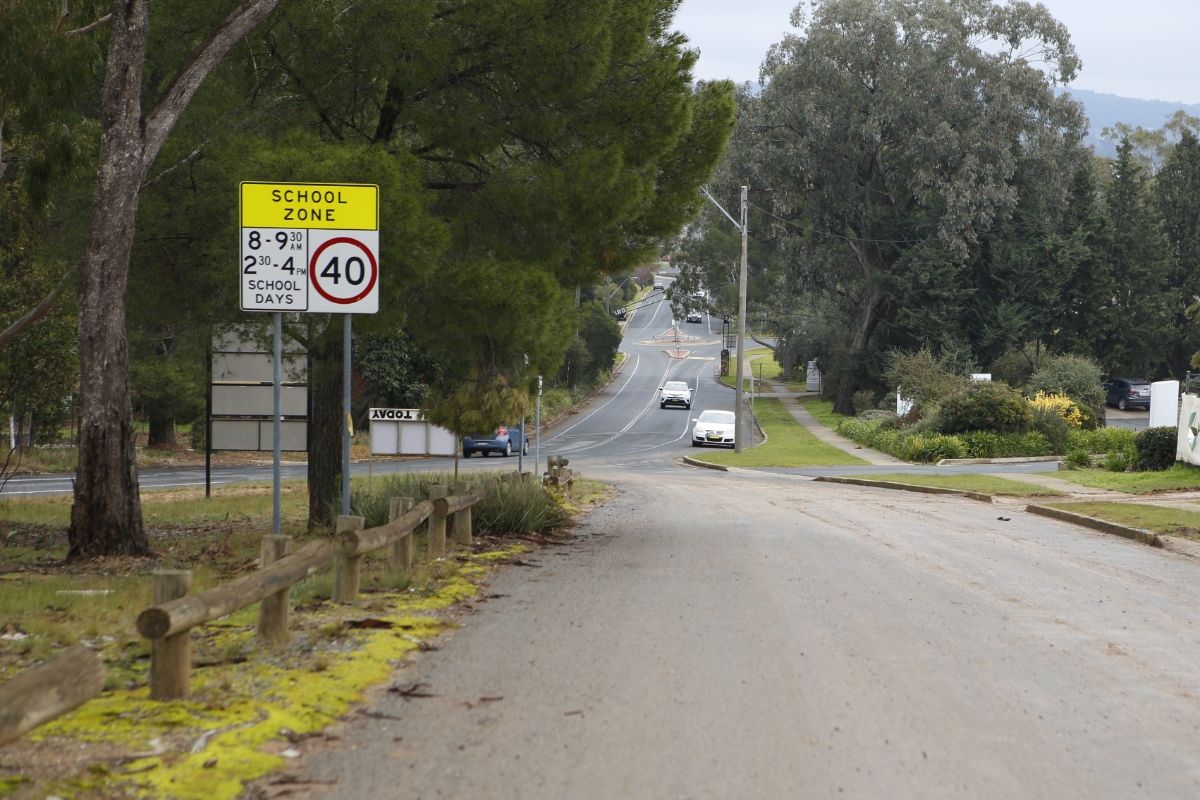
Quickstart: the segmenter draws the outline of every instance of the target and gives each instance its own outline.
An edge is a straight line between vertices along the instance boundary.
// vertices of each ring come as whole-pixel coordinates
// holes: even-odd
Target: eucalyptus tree
[[[838,411],[852,411],[852,396],[877,328],[895,313],[901,290],[935,267],[930,286],[945,286],[964,266],[983,235],[1013,210],[1018,198],[1013,179],[1023,153],[1042,142],[1078,142],[1083,124],[1079,106],[1053,89],[1073,77],[1079,65],[1066,30],[1043,6],[1020,2],[1001,4],[985,0],[824,0],[814,4],[810,19],[799,6],[792,16],[798,31],[772,48],[763,66],[764,86],[758,120],[761,172],[769,176],[771,211],[801,231],[797,269],[809,274],[811,283],[842,300],[853,315],[836,402]],[[1066,196],[1067,182],[1053,164],[1040,189],[1051,203]]]

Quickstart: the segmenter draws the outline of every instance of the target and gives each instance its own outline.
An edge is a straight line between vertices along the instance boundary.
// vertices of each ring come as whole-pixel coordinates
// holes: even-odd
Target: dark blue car
[[[516,452],[528,454],[528,441],[524,436],[521,426],[506,426],[502,425],[490,434],[473,435],[464,437],[462,451],[464,458],[468,458],[474,453],[479,452],[485,457],[493,453],[497,453],[503,456],[509,456]]]

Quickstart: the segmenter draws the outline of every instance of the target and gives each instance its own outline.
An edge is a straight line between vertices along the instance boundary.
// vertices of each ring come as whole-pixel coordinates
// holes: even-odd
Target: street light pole
[[[744,347],[747,298],[747,289],[748,233],[747,228],[748,206],[748,187],[744,185],[741,188],[741,209],[740,214],[741,252],[739,275],[739,303],[736,350],[736,397],[734,447],[735,453],[741,453],[743,448],[744,386]]]

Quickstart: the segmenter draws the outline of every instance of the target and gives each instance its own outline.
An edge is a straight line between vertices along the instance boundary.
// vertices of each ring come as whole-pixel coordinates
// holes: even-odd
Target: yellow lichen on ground
[[[71,742],[102,742],[119,745],[136,758],[117,767],[95,769],[68,787],[57,787],[61,794],[84,793],[204,800],[238,797],[246,782],[264,776],[286,763],[285,757],[263,746],[276,742],[280,752],[290,738],[318,732],[346,713],[362,697],[365,690],[386,680],[399,660],[450,624],[432,614],[476,595],[488,564],[524,553],[525,547],[516,546],[494,551],[461,556],[438,564],[443,574],[430,591],[371,595],[371,627],[354,627],[365,616],[362,605],[324,606],[318,620],[308,620],[310,631],[316,624],[337,632],[336,643],[326,639],[320,657],[297,658],[295,652],[193,671],[189,700],[162,703],[149,700],[148,689],[107,692],[76,711],[37,730],[30,738],[55,746],[71,746]],[[240,640],[242,631],[226,633]]]

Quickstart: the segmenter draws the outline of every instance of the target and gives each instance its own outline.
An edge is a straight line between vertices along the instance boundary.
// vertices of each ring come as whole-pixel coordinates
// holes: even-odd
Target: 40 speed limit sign
[[[243,182],[240,186],[241,245],[240,250],[240,308],[246,311],[328,312],[369,314],[378,312],[379,280],[379,207],[378,186],[362,184],[288,183]]]

